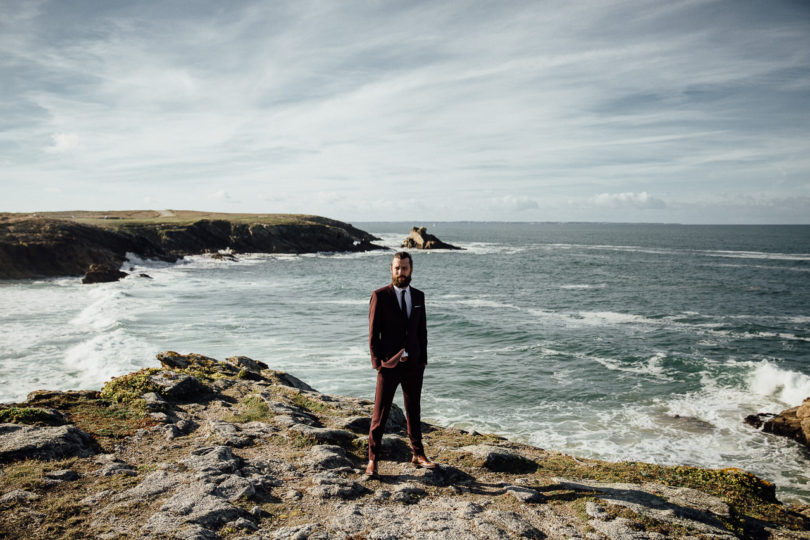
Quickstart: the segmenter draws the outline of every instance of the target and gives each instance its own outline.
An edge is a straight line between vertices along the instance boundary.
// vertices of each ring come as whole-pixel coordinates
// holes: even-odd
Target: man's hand
[[[392,360],[396,360],[398,363],[401,359],[401,358],[405,351],[405,348],[403,348],[390,359]]]

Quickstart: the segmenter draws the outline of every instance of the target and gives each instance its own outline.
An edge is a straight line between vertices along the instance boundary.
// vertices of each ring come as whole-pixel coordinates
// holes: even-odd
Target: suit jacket
[[[427,337],[424,293],[416,288],[410,287],[412,308],[407,324],[404,323],[400,307],[393,284],[373,291],[370,301],[369,316],[369,344],[372,365],[376,370],[380,367],[395,367],[399,361],[390,359],[404,347],[408,354],[408,363],[427,364]]]

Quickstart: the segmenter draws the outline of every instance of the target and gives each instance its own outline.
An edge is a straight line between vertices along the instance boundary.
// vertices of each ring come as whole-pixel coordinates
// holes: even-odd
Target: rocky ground
[[[363,476],[371,401],[319,393],[296,378],[243,356],[220,362],[203,356],[159,353],[160,366],[113,379],[101,392],[33,392],[25,403],[0,406],[0,538],[231,538],[250,539],[359,538],[374,539],[423,538],[449,539],[546,538],[810,538],[810,508],[784,506],[775,499],[774,486],[738,469],[712,470],[584,460],[511,442],[497,436],[424,425],[427,454],[442,465],[436,471],[412,468],[402,412],[394,410],[384,442],[390,460],[382,462],[379,480]]]

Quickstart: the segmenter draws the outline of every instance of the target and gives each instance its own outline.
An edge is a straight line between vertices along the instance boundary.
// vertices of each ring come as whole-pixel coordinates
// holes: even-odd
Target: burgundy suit
[[[408,433],[412,450],[417,455],[424,455],[420,423],[420,400],[424,368],[427,363],[427,337],[425,305],[423,292],[410,286],[412,312],[405,322],[393,285],[374,290],[371,297],[369,312],[369,344],[372,366],[378,370],[375,402],[369,434],[369,460],[378,459],[385,424],[388,418],[397,386],[402,386]],[[397,359],[391,359],[404,347],[408,354],[407,361],[401,362]]]

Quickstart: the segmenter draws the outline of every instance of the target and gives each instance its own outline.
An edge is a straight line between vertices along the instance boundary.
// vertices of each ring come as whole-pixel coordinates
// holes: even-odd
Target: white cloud
[[[591,202],[597,206],[612,208],[660,209],[665,208],[667,204],[662,200],[651,196],[646,192],[641,192],[637,193],[629,192],[623,193],[602,193],[592,198]]]
[[[666,209],[654,218],[677,220],[677,202],[721,194],[762,193],[778,201],[806,192],[810,161],[805,157],[810,125],[797,121],[796,111],[810,109],[810,39],[803,10],[789,5],[721,9],[724,0],[662,3],[651,0],[608,2],[489,3],[471,9],[464,3],[229,3],[201,0],[191,14],[155,0],[93,8],[72,4],[7,0],[0,8],[0,151],[6,204],[27,208],[44,202],[32,186],[58,179],[66,193],[91,194],[102,208],[130,204],[147,193],[162,204],[208,207],[213,199],[235,211],[324,212],[354,220],[391,216],[438,219],[509,219],[513,217],[586,220],[625,217],[614,209]],[[52,134],[48,154],[77,154],[77,160],[42,159],[43,134]],[[637,190],[641,186],[666,194],[667,202]],[[360,204],[360,200],[386,200],[384,205]],[[396,204],[405,193],[417,203]],[[48,203],[57,206],[67,202],[54,196]],[[560,211],[566,199],[580,202]]]
[[[62,153],[71,151],[79,147],[79,137],[74,133],[55,133],[51,135],[52,145],[46,148],[47,151],[55,153]]]
[[[520,196],[508,195],[506,196],[500,197],[493,199],[493,204],[498,210],[515,211],[525,211],[539,208],[537,201],[525,196]]]

